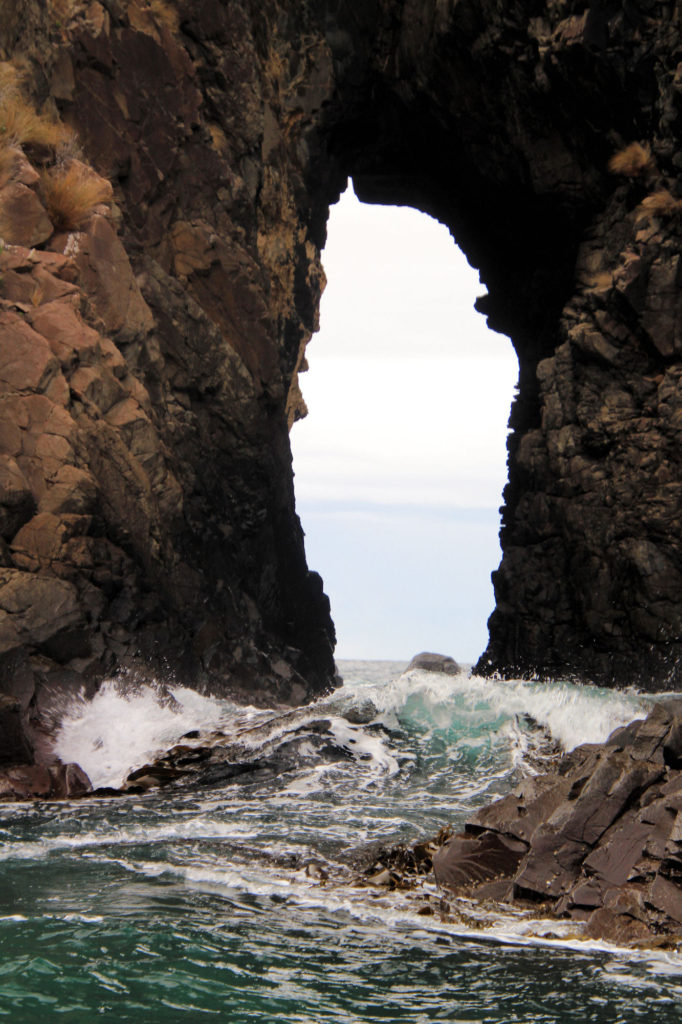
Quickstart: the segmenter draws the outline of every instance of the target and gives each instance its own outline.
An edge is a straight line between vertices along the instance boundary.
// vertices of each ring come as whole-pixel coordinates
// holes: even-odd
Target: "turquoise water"
[[[127,695],[113,688],[98,704],[76,708],[62,738],[62,750],[75,752],[105,779],[145,762],[156,731],[167,746],[193,726],[220,728],[248,758],[281,765],[228,784],[201,787],[181,785],[146,795],[66,804],[2,805],[0,809],[0,1016],[25,1024],[36,1022],[170,1024],[209,1020],[248,1022],[482,1021],[491,1022],[626,1022],[655,1018],[658,1024],[679,1022],[682,1005],[682,957],[670,952],[632,952],[584,941],[562,922],[534,921],[513,912],[504,918],[470,908],[454,921],[418,913],[437,890],[428,879],[417,892],[389,893],[342,875],[344,850],[375,840],[410,840],[462,822],[474,807],[506,791],[549,752],[552,737],[566,745],[606,736],[616,725],[645,713],[646,702],[634,694],[620,695],[561,684],[502,684],[467,678],[408,673],[389,663],[348,663],[341,666],[348,684],[332,699],[293,715],[274,716],[178,693],[173,711],[150,691]],[[113,715],[129,722],[115,753],[102,741]],[[312,740],[325,732],[317,722],[328,722],[326,755]]]

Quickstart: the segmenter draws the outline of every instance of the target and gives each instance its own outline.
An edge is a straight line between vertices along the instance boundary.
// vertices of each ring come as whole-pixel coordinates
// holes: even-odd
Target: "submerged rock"
[[[585,922],[588,935],[621,943],[655,942],[662,936],[682,937],[682,772],[680,764],[680,738],[682,734],[682,700],[669,700],[657,705],[647,718],[615,731],[604,745],[586,744],[561,757],[551,771],[525,780],[515,792],[478,811],[465,826],[464,832],[449,838],[432,858],[437,883],[453,894],[515,903]]]

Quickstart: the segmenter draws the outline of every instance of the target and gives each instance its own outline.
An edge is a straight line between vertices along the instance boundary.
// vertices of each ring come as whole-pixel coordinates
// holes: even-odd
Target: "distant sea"
[[[672,952],[627,950],[582,939],[571,924],[472,907],[454,921],[423,910],[440,899],[432,878],[413,891],[392,893],[347,877],[348,850],[372,843],[410,842],[464,822],[473,809],[509,791],[526,773],[534,771],[544,745],[556,740],[568,749],[581,742],[603,740],[614,728],[646,713],[648,697],[568,684],[495,681],[412,671],[397,662],[340,662],[344,688],[304,710],[280,714],[241,707],[175,687],[175,704],[151,688],[107,683],[91,702],[75,702],[59,736],[61,757],[81,763],[96,785],[119,785],[126,775],[194,729],[227,733],[236,757],[253,768],[235,780],[200,787],[179,783],[147,794],[70,803],[0,804],[0,1015],[20,1024],[128,1024],[198,1024],[202,1022],[312,1024],[373,1022],[626,1023],[678,1024],[682,1016],[682,957]]]

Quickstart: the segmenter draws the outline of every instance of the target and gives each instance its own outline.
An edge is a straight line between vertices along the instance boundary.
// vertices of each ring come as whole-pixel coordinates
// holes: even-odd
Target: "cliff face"
[[[519,393],[512,410],[500,567],[483,671],[564,673],[654,687],[676,683],[682,631],[681,313],[678,280],[682,216],[679,129],[682,88],[679,4],[503,4],[496,0],[378,0],[360,5],[337,0],[51,0],[43,10],[24,0],[4,19],[0,43],[37,110],[52,111],[77,132],[84,162],[113,184],[113,205],[96,206],[76,229],[60,230],[33,175],[46,155],[27,141],[0,188],[1,289],[0,640],[7,688],[27,702],[129,664],[209,686],[297,702],[332,685],[334,633],[320,579],[308,571],[294,502],[288,427],[304,410],[298,384],[324,280],[319,259],[329,207],[352,174],[357,194],[366,201],[414,204],[447,224],[489,288],[480,304],[492,327],[510,335],[520,358]]]
[[[320,579],[306,568],[300,524],[295,514],[288,423],[299,402],[290,384],[315,323],[322,276],[316,247],[296,202],[304,197],[300,154],[286,159],[278,99],[285,73],[265,18],[237,5],[189,4],[181,32],[180,11],[161,3],[63,4],[48,5],[42,25],[13,41],[6,53],[23,72],[36,107],[58,108],[62,122],[74,128],[87,160],[114,184],[116,201],[110,212],[100,206],[76,231],[54,231],[43,209],[40,233],[16,217],[9,190],[0,195],[7,226],[2,260],[6,369],[3,378],[4,564],[0,601],[5,670],[44,695],[127,665],[213,688],[298,703],[333,683],[333,630]],[[41,183],[22,186],[40,211]],[[38,169],[43,155],[26,145],[26,153]]]

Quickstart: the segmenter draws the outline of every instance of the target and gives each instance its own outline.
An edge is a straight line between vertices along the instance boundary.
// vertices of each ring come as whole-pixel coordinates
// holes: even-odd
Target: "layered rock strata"
[[[39,146],[7,139],[20,153],[2,164],[2,404],[0,410],[0,622],[3,685],[31,713],[42,691],[97,679],[123,665],[257,698],[296,703],[333,685],[333,628],[320,579],[306,567],[301,528],[295,512],[288,429],[304,409],[298,382],[324,282],[319,256],[329,207],[351,174],[361,199],[414,205],[446,223],[489,289],[479,304],[493,328],[510,335],[520,360],[519,393],[512,408],[500,567],[483,671],[557,673],[655,688],[676,683],[682,638],[681,397],[679,257],[681,212],[679,125],[682,89],[679,4],[503,4],[497,0],[383,0],[361,5],[325,0],[50,0],[45,4],[1,4],[0,48],[36,108],[75,130],[87,165],[113,185],[113,203],[67,232],[53,221],[34,176],[47,159]]]
[[[623,944],[650,943],[663,936],[682,937],[682,700],[671,700],[656,706],[646,720],[639,720],[615,731],[605,745],[586,744],[561,757],[554,770],[529,778],[513,793],[480,810],[466,825],[464,832],[451,837],[432,858],[436,882],[455,894],[531,907],[534,912],[571,918],[584,924],[585,934]]]

